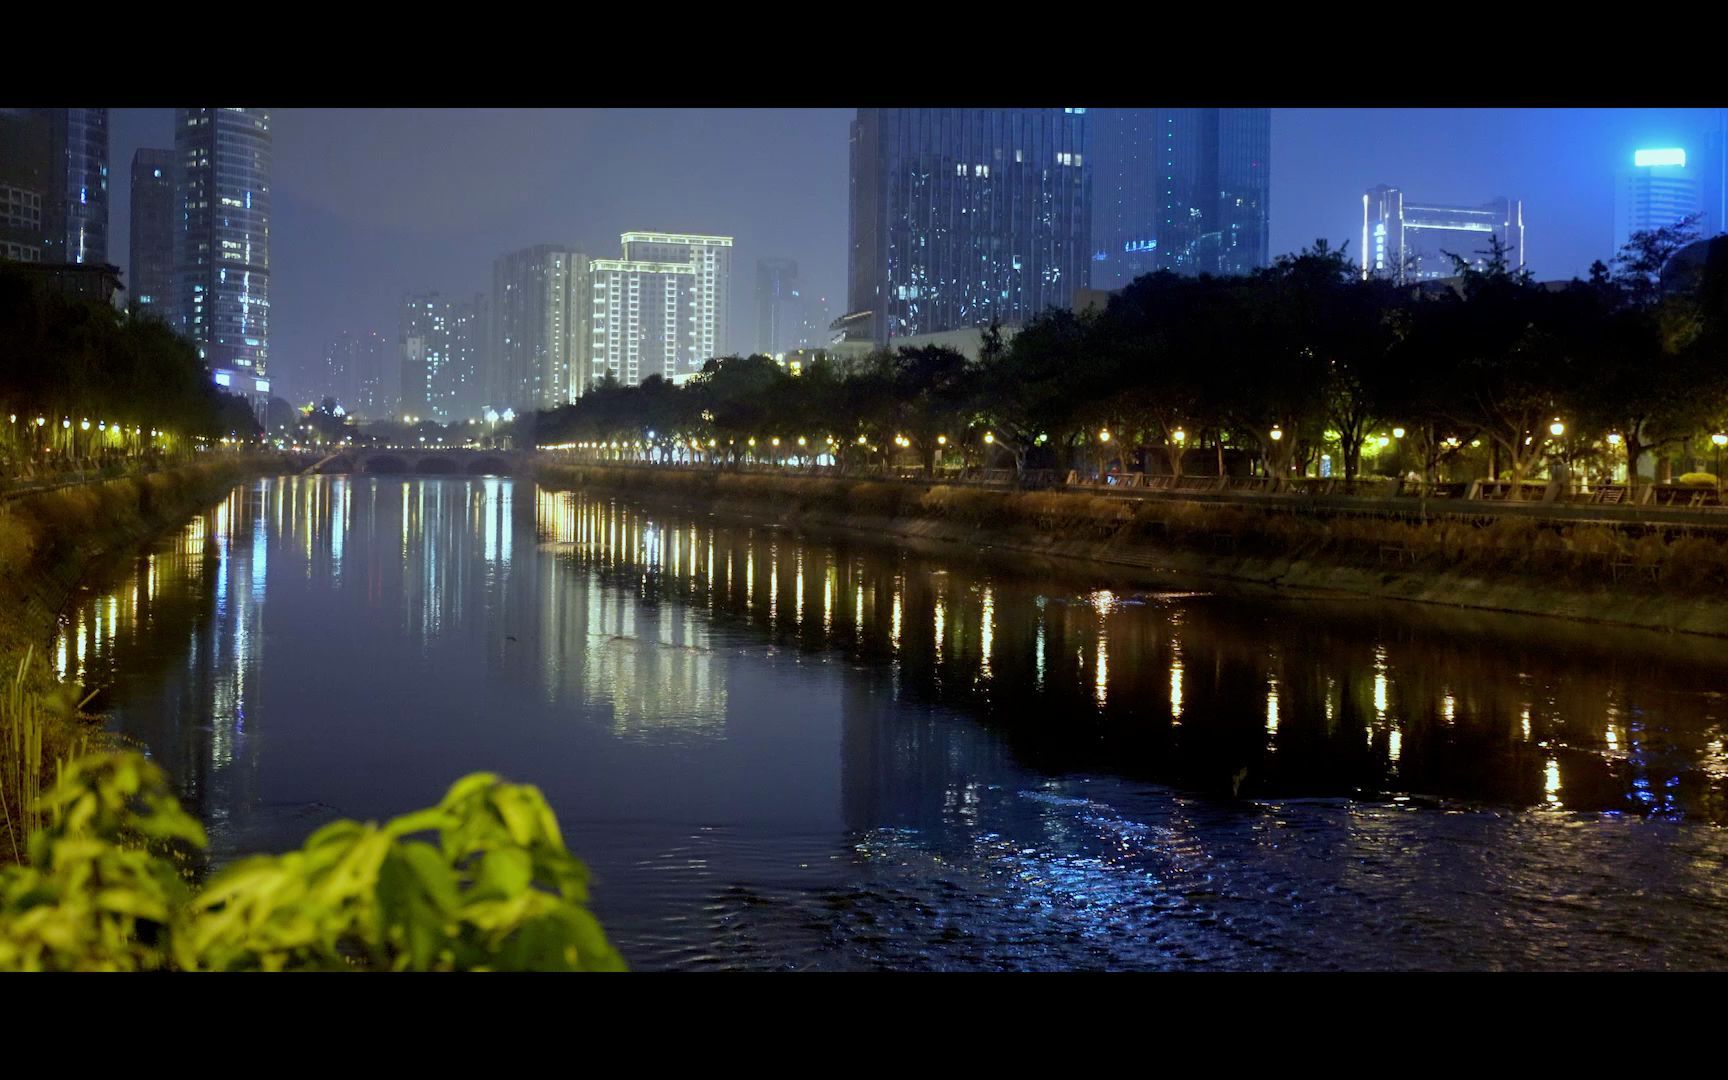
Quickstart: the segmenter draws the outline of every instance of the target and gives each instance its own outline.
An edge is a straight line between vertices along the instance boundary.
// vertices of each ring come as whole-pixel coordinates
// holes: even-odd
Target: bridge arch
[[[415,463],[413,471],[418,474],[427,475],[448,475],[460,473],[459,466],[451,458],[437,454],[424,454]]]
[[[388,454],[374,454],[367,457],[364,464],[364,472],[372,474],[387,474],[406,473],[410,471],[408,464],[403,458]]]
[[[471,475],[487,475],[502,476],[511,474],[511,468],[506,460],[497,456],[488,455],[477,458],[469,462],[465,472]]]

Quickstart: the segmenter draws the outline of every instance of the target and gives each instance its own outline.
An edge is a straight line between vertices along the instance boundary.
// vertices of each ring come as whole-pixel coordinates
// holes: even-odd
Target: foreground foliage
[[[30,840],[30,864],[0,870],[0,970],[622,970],[625,965],[588,909],[588,870],[565,848],[555,817],[537,789],[477,773],[456,782],[438,805],[382,824],[339,821],[318,830],[297,852],[249,857],[221,871],[196,894],[185,882],[185,857],[206,843],[202,827],[179,807],[161,770],[138,753],[92,754],[69,763],[41,804],[44,823]]]

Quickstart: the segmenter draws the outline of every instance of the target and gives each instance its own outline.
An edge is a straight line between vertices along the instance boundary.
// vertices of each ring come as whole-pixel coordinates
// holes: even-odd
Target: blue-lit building
[[[1068,307],[1075,289],[1086,285],[1091,250],[1091,195],[1087,109],[860,108],[851,129],[848,301],[855,331],[875,342],[1002,322],[1022,323],[1052,307]]]
[[[268,366],[270,180],[272,153],[269,109],[193,108],[175,110],[175,201],[180,219],[174,241],[174,288],[178,327],[196,346],[211,370],[263,376]]]
[[[101,265],[109,262],[108,235],[109,129],[107,108],[46,109],[56,190],[48,207],[51,216],[46,223],[50,248],[45,254],[45,261]]]
[[[1630,167],[1618,173],[1615,204],[1615,250],[1622,248],[1634,233],[1650,231],[1674,225],[1690,216],[1703,217],[1705,206],[1700,170],[1684,147],[1661,147],[1636,150]]]
[[[1492,239],[1498,239],[1513,270],[1526,266],[1525,234],[1522,201],[1501,197],[1479,205],[1461,205],[1408,199],[1401,189],[1379,184],[1363,193],[1363,226],[1358,260],[1363,277],[1381,273],[1400,283],[1448,279],[1459,273],[1451,255],[1458,255],[1480,270],[1486,267]]]
[[[1185,274],[1244,274],[1269,263],[1270,110],[1262,108],[1092,109],[1093,241],[1090,286],[1102,290],[1117,290],[1143,274],[1164,270]]]
[[[174,266],[174,241],[176,220],[174,192],[174,150],[144,148],[136,151],[131,164],[129,299],[135,310],[169,321],[173,319],[175,310],[172,299]]]

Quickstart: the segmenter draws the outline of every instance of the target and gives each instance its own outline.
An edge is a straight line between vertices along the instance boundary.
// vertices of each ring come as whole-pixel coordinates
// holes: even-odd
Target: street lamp
[[[1406,432],[1405,428],[1401,426],[1394,426],[1392,433],[1393,438],[1397,439],[1401,439],[1405,436]]]
[[[1563,436],[1565,430],[1565,426],[1558,417],[1549,426],[1550,434],[1557,437]]]
[[[1099,433],[1100,442],[1107,443],[1111,440],[1111,432],[1107,429],[1101,429]]]
[[[1270,432],[1270,436],[1273,441],[1280,441],[1284,434],[1280,426],[1274,425]],[[1180,442],[1182,433],[1178,432],[1178,441]]]
[[[992,432],[986,432],[983,437],[986,444],[993,444],[995,440]]]
[[[1172,436],[1174,440],[1179,446],[1185,443],[1186,438],[1186,434],[1183,429],[1179,428],[1174,431]]]
[[[1715,448],[1715,461],[1714,468],[1718,498],[1720,503],[1722,486],[1721,475],[1721,455],[1723,447],[1728,444],[1728,434],[1719,432],[1711,436],[1711,440]]]

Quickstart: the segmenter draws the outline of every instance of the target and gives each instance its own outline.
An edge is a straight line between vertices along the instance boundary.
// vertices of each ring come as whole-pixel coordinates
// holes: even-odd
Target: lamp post
[[[1721,455],[1723,447],[1728,444],[1728,434],[1720,432],[1712,435],[1711,439],[1715,453],[1714,470],[1718,500],[1720,504],[1722,487],[1721,474]]]

